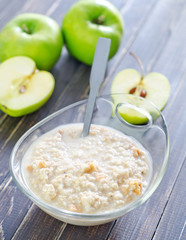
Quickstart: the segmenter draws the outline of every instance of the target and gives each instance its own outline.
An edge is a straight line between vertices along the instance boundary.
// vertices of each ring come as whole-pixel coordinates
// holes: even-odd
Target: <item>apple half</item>
[[[169,98],[170,94],[170,85],[168,79],[162,74],[156,72],[152,72],[144,76],[144,71],[142,66],[142,76],[138,71],[134,69],[126,69],[118,73],[115,77],[112,83],[111,88],[111,93],[113,96],[114,104],[122,103],[126,98],[121,95],[115,93],[120,93],[136,95],[146,99],[153,103],[161,111],[165,106]],[[123,107],[120,111],[120,115],[128,122],[132,124],[144,124],[148,121],[147,117],[142,115],[141,113],[136,110]],[[146,104],[142,101],[138,100],[139,101],[134,103],[136,106],[141,107],[154,116],[154,118],[158,117],[157,114],[157,110],[155,114],[153,108],[148,107],[151,105]],[[140,64],[141,66],[141,60],[137,59]]]
[[[22,56],[18,56],[9,59],[3,62],[0,66],[0,109],[4,112],[11,116],[15,117],[19,117],[30,113],[35,111],[43,105],[49,98],[54,90],[55,82],[54,78],[50,72],[44,71],[39,71],[36,67],[35,62],[31,59],[27,57]]]

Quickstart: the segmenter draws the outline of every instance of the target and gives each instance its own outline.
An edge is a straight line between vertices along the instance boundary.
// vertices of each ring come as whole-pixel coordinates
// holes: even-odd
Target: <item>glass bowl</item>
[[[149,152],[152,158],[152,174],[150,182],[144,194],[136,200],[114,211],[96,214],[75,213],[66,210],[60,209],[45,202],[32,193],[25,181],[22,172],[22,161],[25,153],[31,144],[43,134],[63,124],[76,123],[83,123],[87,100],[83,100],[67,106],[47,117],[28,130],[18,141],[15,145],[12,151],[10,161],[10,170],[13,178],[16,184],[25,195],[34,202],[37,206],[50,215],[62,221],[72,224],[86,226],[97,225],[112,221],[117,218],[136,208],[147,200],[157,188],[161,181],[165,172],[168,161],[169,151],[169,140],[167,126],[164,118],[161,112],[150,102],[134,95],[124,94],[116,94],[112,95],[97,97],[92,122],[92,123],[111,127],[122,132],[127,135],[131,136],[141,143],[145,149]],[[143,114],[147,120],[146,124],[137,125],[133,125],[124,120],[121,113],[124,108],[130,108]]]

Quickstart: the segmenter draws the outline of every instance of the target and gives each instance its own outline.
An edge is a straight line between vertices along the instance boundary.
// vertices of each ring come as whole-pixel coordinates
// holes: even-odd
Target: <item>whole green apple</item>
[[[63,42],[60,29],[57,23],[52,19],[46,16],[39,14],[30,13],[26,13],[18,16],[11,20],[4,28],[0,34],[0,61],[3,61],[14,56],[26,56],[31,58],[35,61],[38,68],[42,70],[50,70],[56,62],[60,56]]]
[[[65,16],[63,20],[62,27],[62,32],[66,46],[70,54],[79,60],[86,64],[90,65],[92,64],[97,42],[99,37],[111,38],[111,46],[110,50],[109,59],[113,57],[116,53],[119,47],[122,38],[124,26],[123,23],[122,18],[119,12],[112,4],[105,0],[81,0],[71,7]]]

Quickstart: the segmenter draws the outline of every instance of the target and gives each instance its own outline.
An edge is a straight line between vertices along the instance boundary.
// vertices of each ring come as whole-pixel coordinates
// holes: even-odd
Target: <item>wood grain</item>
[[[10,181],[10,184],[8,181],[8,187],[6,187],[2,192],[1,190],[0,201],[0,228],[3,236],[2,240],[5,239],[11,239],[12,235],[12,229],[16,229],[19,224],[20,226],[20,224],[24,217],[25,211],[26,213],[32,204],[30,200],[20,192],[20,191],[15,185],[13,181]]]
[[[185,230],[186,224],[186,207],[185,190],[185,183],[186,163],[186,157],[182,167],[177,179],[175,185],[172,190],[172,193],[170,197],[163,215],[160,222],[157,230],[152,240],[171,239],[176,239],[180,240],[182,239],[186,239],[186,228]]]
[[[21,224],[19,229],[16,232],[16,233],[12,239],[18,239],[16,240],[23,239],[26,235],[28,239],[38,239],[42,240],[49,239],[58,239],[61,234],[66,226],[66,224],[59,221],[49,216],[42,211],[38,209],[39,208],[34,205],[32,205],[32,206],[27,213],[32,212],[32,214],[27,214],[25,218],[23,220]],[[38,222],[42,222],[42,228],[38,223]],[[29,221],[29,225],[27,224]]]

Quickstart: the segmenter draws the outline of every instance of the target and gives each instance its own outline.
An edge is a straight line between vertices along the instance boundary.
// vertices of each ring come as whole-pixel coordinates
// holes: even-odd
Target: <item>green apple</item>
[[[56,62],[60,56],[63,42],[61,31],[57,23],[52,19],[46,16],[39,14],[30,13],[26,13],[18,16],[11,20],[4,28],[0,34],[0,61],[2,62],[5,60],[14,56],[27,56],[31,58],[36,62],[37,68],[44,70],[50,70]]]
[[[0,109],[9,115],[14,117],[18,117],[23,115],[28,114],[36,110],[42,106],[49,98],[54,90],[55,83],[54,79],[50,72],[44,71],[39,71],[36,67],[35,62],[31,59],[27,57],[23,56],[18,56],[9,59],[3,62],[0,66],[0,89],[4,89],[0,93]]]
[[[109,59],[113,57],[116,53],[119,47],[122,38],[123,32],[123,23],[122,18],[119,12],[112,4],[105,0],[81,0],[71,7],[65,16],[63,20],[62,27],[62,32],[66,46],[70,54],[76,58],[80,61],[86,64],[90,65],[92,64],[97,42],[99,37],[111,38],[111,46],[110,50]]]
[[[169,98],[170,94],[170,85],[168,80],[163,74],[155,72],[148,73],[145,77],[144,72],[143,66],[139,58],[135,54],[131,53],[136,59],[140,65],[142,72],[142,76],[138,71],[134,69],[126,69],[118,73],[115,77],[112,83],[111,90],[111,94],[118,93],[132,94],[146,99],[150,101],[160,110],[164,108]],[[132,109],[127,109],[123,108],[120,112],[120,114],[124,118],[130,123],[135,124],[143,124],[147,122],[147,117],[140,113],[136,110]],[[152,108],[146,106],[141,100],[135,100],[139,102],[134,104],[145,109],[153,115],[158,115],[153,112]],[[121,95],[113,95],[115,105],[124,101],[124,97]]]

